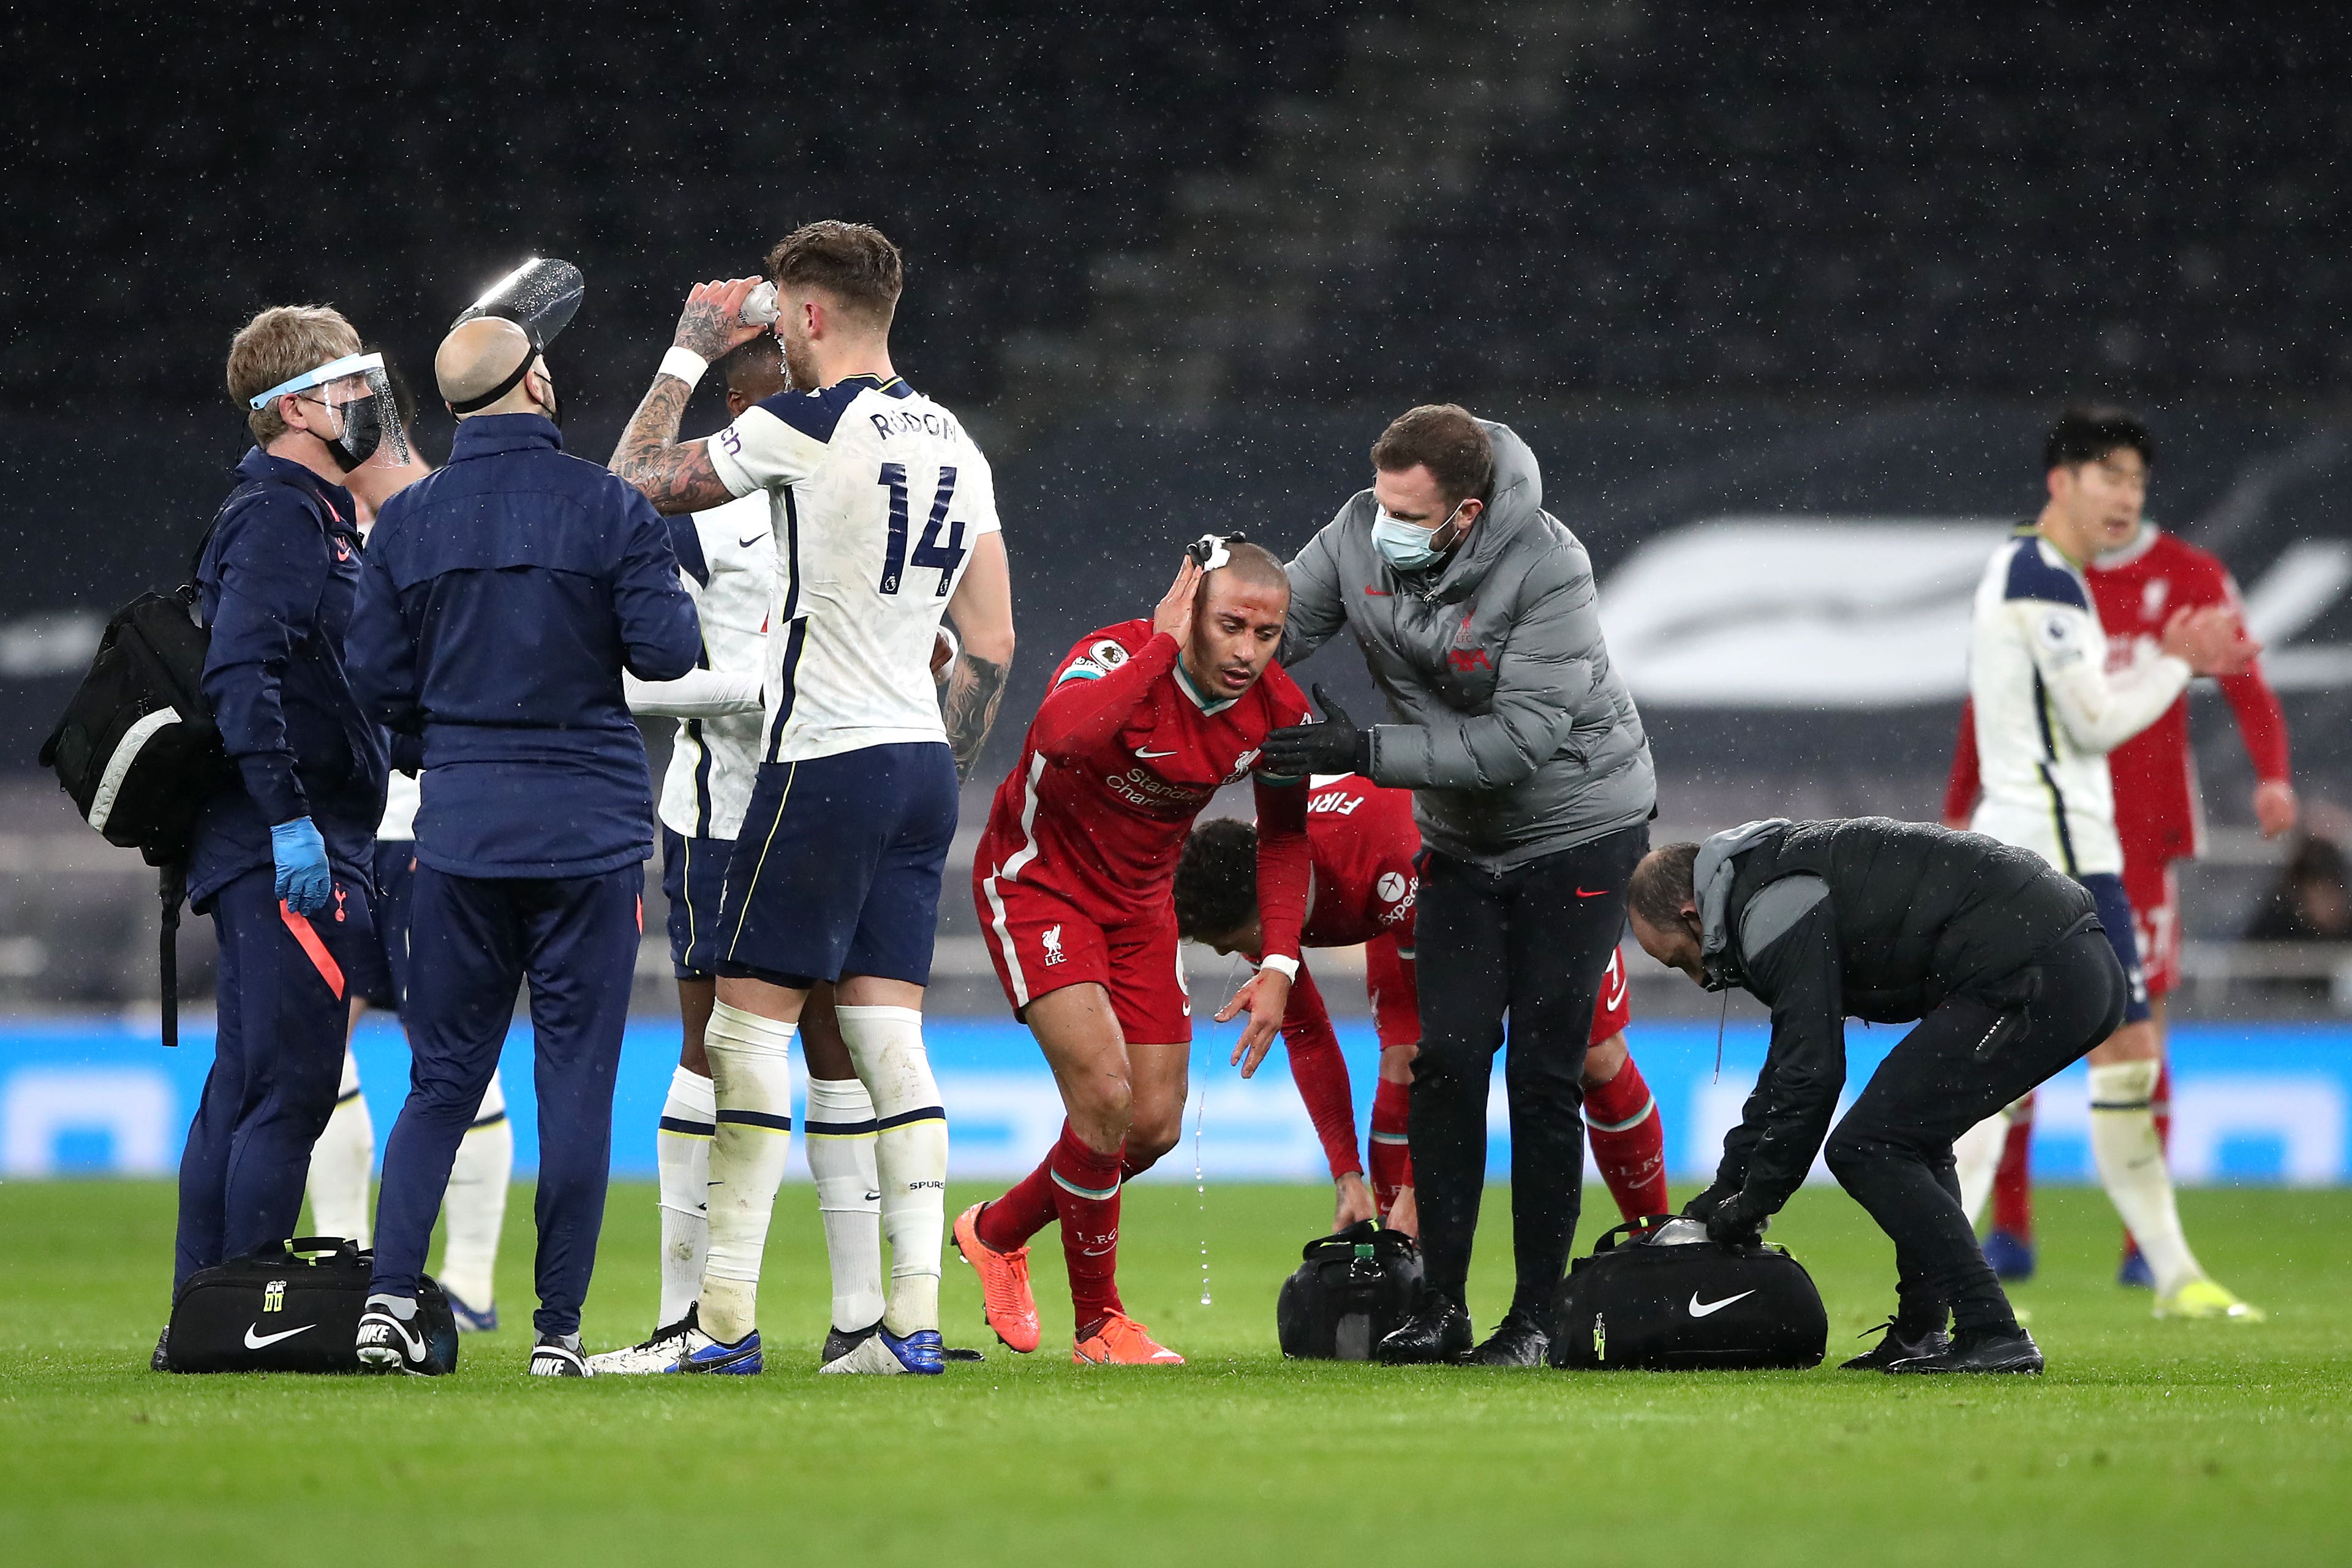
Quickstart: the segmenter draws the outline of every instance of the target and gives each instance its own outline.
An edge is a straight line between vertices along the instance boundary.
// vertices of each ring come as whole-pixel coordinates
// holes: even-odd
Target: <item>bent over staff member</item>
[[[362,1371],[445,1372],[412,1325],[426,1247],[459,1143],[475,1119],[507,1034],[518,985],[530,979],[541,1135],[533,1375],[588,1375],[577,1332],[601,1225],[608,1173],[612,1098],[642,922],[642,865],[653,850],[651,791],[642,739],[625,702],[623,669],[652,681],[682,678],[701,658],[701,637],[665,524],[641,495],[599,467],[562,453],[556,392],[536,333],[499,317],[478,317],[455,327],[435,358],[438,389],[460,420],[447,466],[388,500],[372,537],[353,630],[354,679],[402,752],[422,750],[407,1024],[414,1058],[410,1093],[386,1143],[371,1291],[355,1339]]]
[[[2129,986],[2092,893],[2031,852],[1980,835],[1876,817],[1794,824],[1775,818],[1647,855],[1632,880],[1631,928],[1646,953],[1709,990],[1745,988],[1772,1009],[1767,1059],[1709,1189],[1685,1207],[1722,1245],[1751,1241],[1801,1183],[1823,1148],[1831,1172],[1895,1243],[1899,1305],[1879,1345],[1843,1369],[1905,1373],[2041,1373],[2042,1352],[2017,1321],[1962,1207],[1952,1143],[1979,1121],[2084,1056],[2122,1021]],[[1844,1019],[1917,1024],[1887,1055],[1833,1132],[1829,1126],[1846,1077]]]
[[[1276,731],[1265,740],[1265,764],[1284,774],[1360,773],[1379,784],[1410,787],[1426,852],[1416,921],[1423,1041],[1415,1064],[1408,1121],[1429,1289],[1415,1314],[1381,1342],[1382,1360],[1534,1366],[1548,1349],[1542,1318],[1569,1259],[1581,1195],[1583,1064],[1596,998],[1623,926],[1624,886],[1646,847],[1656,784],[1639,713],[1603,647],[1590,557],[1571,531],[1544,510],[1535,457],[1512,430],[1443,404],[1415,408],[1393,421],[1371,450],[1375,476],[1288,565],[1292,594],[1280,661],[1290,667],[1345,627],[1353,632],[1395,721],[1360,730],[1318,690],[1327,721]],[[1516,1289],[1508,1315],[1475,1352],[1464,1292],[1486,1171],[1487,1089],[1507,1014]]]

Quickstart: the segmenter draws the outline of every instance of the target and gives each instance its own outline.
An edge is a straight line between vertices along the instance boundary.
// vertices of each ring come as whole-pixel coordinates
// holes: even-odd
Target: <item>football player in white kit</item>
[[[2152,1267],[2158,1316],[2257,1320],[2262,1314],[2207,1277],[2187,1245],[2149,1101],[2159,1064],[2115,820],[2107,753],[2163,715],[2195,674],[2237,674],[2260,652],[2227,606],[2179,611],[2164,628],[2156,656],[2117,672],[2107,669],[2107,644],[2083,572],[2111,518],[2137,517],[2144,500],[2150,453],[2147,434],[2127,419],[2070,411],[2052,430],[2044,454],[2048,500],[2036,521],[2022,523],[1990,563],[1975,596],[1969,674],[1983,792],[1970,828],[2033,851],[2085,886],[2132,986],[2124,1026],[2090,1053],[2091,1146],[2101,1182]],[[2008,1126],[2006,1110],[1965,1134],[1955,1150],[1963,1203],[1973,1215],[1989,1190]]]
[[[670,943],[684,1030],[681,1055],[657,1126],[661,1263],[658,1327],[645,1343],[590,1359],[598,1373],[627,1373],[650,1356],[660,1361],[698,1296],[709,1243],[706,1193],[717,1109],[704,1039],[716,993],[716,947],[726,871],[756,776],[763,727],[761,690],[776,556],[766,495],[758,493],[670,520],[684,584],[696,602],[705,645],[705,668],[672,682],[624,681],[632,710],[679,720],[658,805]],[[824,1224],[834,1289],[833,1339],[845,1345],[883,1314],[878,1190],[871,1099],[851,1067],[833,1016],[830,987],[822,987],[803,1014],[801,1037],[807,1070],[806,1149]],[[719,360],[730,418],[787,389],[780,343],[761,333]]]
[[[513,1148],[500,1080],[496,1073],[458,1149],[444,1204],[444,1258],[436,1278],[446,1290],[460,1332],[497,1330],[494,1270],[510,1183]],[[418,776],[395,769],[388,776],[386,807],[376,835],[373,868],[378,895],[375,912],[382,963],[373,973],[352,976],[350,1024],[353,1030],[370,1006],[400,1014],[407,991],[408,920],[414,869],[414,822],[421,798]],[[307,1191],[317,1234],[352,1238],[362,1249],[372,1242],[370,1183],[375,1158],[373,1130],[348,1038],[337,1104],[313,1150]],[[388,444],[347,477],[363,541],[384,500],[434,470],[411,437],[399,454]],[[412,424],[415,408],[404,381],[387,358],[386,368],[404,427]]]
[[[675,441],[686,399],[710,360],[768,329],[742,320],[758,279],[704,284],[691,291],[672,348],[610,465],[669,514],[766,491],[777,558],[768,644],[761,761],[726,882],[717,940],[718,994],[705,1038],[718,1106],[709,1156],[709,1254],[697,1307],[644,1370],[753,1373],[762,1366],[755,1300],[765,1235],[789,1146],[791,1043],[813,989],[835,982],[836,1019],[856,1071],[872,1098],[882,1225],[893,1262],[882,1313],[828,1363],[841,1371],[939,1373],[946,1360],[937,1316],[948,1131],[920,1034],[941,875],[957,819],[958,784],[992,721],[1013,647],[1008,574],[988,463],[954,416],[896,374],[887,333],[903,279],[898,249],[869,226],[825,221],[794,230],[768,257],[786,367],[796,390],[763,401],[706,442]],[[963,639],[942,699],[929,672],[942,611]]]

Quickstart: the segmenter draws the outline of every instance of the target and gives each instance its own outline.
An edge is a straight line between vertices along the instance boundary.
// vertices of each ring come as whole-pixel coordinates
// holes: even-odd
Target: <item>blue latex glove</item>
[[[323,838],[309,816],[304,816],[271,828],[276,896],[296,914],[307,916],[322,910],[331,900],[331,876]]]

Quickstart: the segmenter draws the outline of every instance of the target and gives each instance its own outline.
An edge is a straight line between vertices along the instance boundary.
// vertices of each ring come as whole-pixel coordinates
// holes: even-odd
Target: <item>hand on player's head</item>
[[[698,283],[690,290],[674,335],[674,345],[690,350],[707,361],[712,361],[771,328],[766,324],[746,324],[741,319],[743,302],[762,279],[753,277]]]
[[[2199,675],[2234,676],[2251,668],[2262,647],[2248,637],[2235,610],[2228,605],[2208,605],[2176,612],[2165,627],[2158,643],[2164,653],[2185,660]]]
[[[1170,636],[1181,647],[1189,642],[1193,623],[1196,592],[1202,574],[1200,566],[1189,553],[1183,558],[1172,584],[1156,606],[1152,619],[1153,632]]]

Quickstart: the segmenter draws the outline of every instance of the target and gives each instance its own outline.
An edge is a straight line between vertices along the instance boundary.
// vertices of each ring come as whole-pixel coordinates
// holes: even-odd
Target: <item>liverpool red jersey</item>
[[[1239,699],[1212,700],[1182,670],[1175,640],[1140,619],[1097,630],[1081,640],[1061,664],[1027,735],[1018,765],[996,792],[976,859],[998,883],[1033,886],[1055,893],[1108,929],[1172,916],[1170,889],[1190,825],[1221,787],[1253,778],[1260,826],[1258,870],[1261,913],[1268,952],[1296,958],[1309,880],[1305,781],[1269,776],[1254,768],[1267,733],[1307,720],[1308,705],[1277,664]]]
[[[1387,934],[1396,936],[1408,953],[1412,948],[1418,879],[1415,860],[1422,847],[1410,791],[1379,786],[1359,774],[1348,774],[1314,785],[1308,793],[1307,826],[1311,848],[1314,880],[1302,942],[1308,947],[1348,947]]]
[[[2181,609],[2239,602],[2236,585],[2218,558],[2151,524],[2144,524],[2137,539],[2125,549],[2097,557],[2084,571],[2108,644],[2110,669],[2150,656],[2168,619]],[[2116,828],[2128,867],[2151,870],[2200,852],[2202,826],[2185,694],[2156,721],[2109,753]],[[2289,776],[2288,744],[2283,710],[2257,667],[2243,675],[2220,679],[2259,780],[2282,782]],[[1945,805],[1947,817],[1966,817],[1979,790],[1972,721],[1964,706],[1960,735]]]

